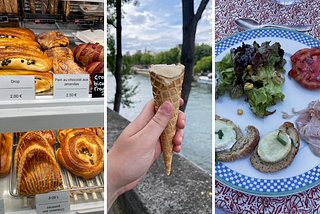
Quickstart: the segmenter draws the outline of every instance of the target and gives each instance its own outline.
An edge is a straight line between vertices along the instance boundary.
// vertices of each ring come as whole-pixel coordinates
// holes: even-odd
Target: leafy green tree
[[[138,65],[142,64],[141,61],[142,54],[140,53],[136,53],[131,56],[132,64],[134,65]]]
[[[212,56],[206,56],[208,57],[204,57],[200,60],[196,62],[198,63],[193,67],[193,75],[196,75],[197,73],[201,73],[201,71],[206,72],[212,72]]]
[[[194,58],[194,62],[195,64],[204,57],[208,56],[212,56],[212,47],[210,45],[202,43],[201,45],[197,44],[195,46]]]
[[[147,53],[148,54],[144,54],[140,57],[142,58],[140,59],[142,64],[147,65],[152,64],[154,61],[154,59],[152,55]]]

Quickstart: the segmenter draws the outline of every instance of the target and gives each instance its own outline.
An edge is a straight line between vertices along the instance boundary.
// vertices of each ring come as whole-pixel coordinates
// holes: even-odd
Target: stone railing
[[[212,214],[212,204],[213,196],[210,194],[212,190],[212,175],[211,175],[179,154],[174,154],[172,167],[170,176],[166,176],[164,163],[162,155],[155,161],[147,173],[139,183],[132,190],[120,195],[113,205],[108,214],[112,213],[121,214]],[[108,150],[111,148],[123,130],[130,122],[115,112],[108,108],[107,113],[107,144]]]

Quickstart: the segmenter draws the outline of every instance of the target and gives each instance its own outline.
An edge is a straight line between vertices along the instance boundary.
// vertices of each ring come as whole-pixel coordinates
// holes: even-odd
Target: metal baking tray
[[[82,4],[79,5],[80,9],[84,15],[99,15],[103,16],[104,15],[104,11],[102,7],[99,5]]]

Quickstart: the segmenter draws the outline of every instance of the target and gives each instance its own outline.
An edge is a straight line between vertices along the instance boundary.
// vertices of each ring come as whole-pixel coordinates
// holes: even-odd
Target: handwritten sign
[[[40,194],[36,195],[36,213],[38,214],[51,213],[59,214],[57,213],[66,213],[70,211],[70,198],[69,191],[63,191],[59,192],[52,192],[44,194]]]
[[[4,200],[2,199],[0,199],[0,214],[4,214],[5,213],[4,208]]]
[[[35,91],[34,76],[28,76],[19,75],[15,76],[0,76],[0,100],[33,100],[35,96]]]
[[[88,98],[89,92],[89,74],[55,74],[54,77],[54,98],[63,98],[67,99],[80,98]]]
[[[104,73],[95,73],[93,76],[93,81],[92,96],[93,98],[100,97],[104,97]]]

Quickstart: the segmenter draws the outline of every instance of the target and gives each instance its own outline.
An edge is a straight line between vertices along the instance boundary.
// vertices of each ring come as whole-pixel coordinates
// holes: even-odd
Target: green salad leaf
[[[254,41],[252,45],[242,43],[242,46],[236,48],[232,48],[229,53],[226,54],[221,61],[215,63],[215,68],[219,73],[219,77],[217,80],[216,95],[216,99],[225,94],[225,91],[229,91],[229,95],[231,99],[239,99],[245,92],[246,96],[245,100],[250,104],[250,110],[256,115],[262,118],[275,112],[275,110],[271,112],[267,110],[267,107],[275,105],[277,100],[283,101],[285,96],[282,92],[282,84],[286,81],[282,74],[286,72],[283,67],[286,63],[286,61],[283,57],[284,51],[278,42],[275,43],[270,46],[270,41],[265,42],[260,45]]]

